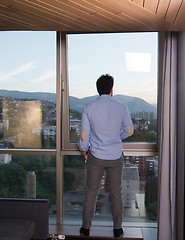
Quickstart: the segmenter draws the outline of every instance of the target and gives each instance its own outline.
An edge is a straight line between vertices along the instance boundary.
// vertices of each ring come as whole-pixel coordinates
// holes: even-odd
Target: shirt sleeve
[[[120,136],[122,140],[126,139],[128,136],[129,138],[128,129],[129,126],[133,126],[133,124],[128,110],[126,106],[125,107],[123,111],[123,115],[122,124],[123,130],[122,128]]]
[[[89,148],[90,143],[89,145],[90,126],[90,123],[88,117],[87,107],[85,107],[83,113],[82,112],[81,125],[81,132],[80,141],[78,142],[78,146],[81,152],[82,151],[87,151]]]

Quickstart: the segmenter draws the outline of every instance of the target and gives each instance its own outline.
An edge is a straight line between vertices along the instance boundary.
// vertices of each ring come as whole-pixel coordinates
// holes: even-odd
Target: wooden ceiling
[[[0,30],[28,30],[51,31],[59,31],[72,33],[73,32],[113,32],[136,31],[181,31],[185,30],[185,0],[0,0]]]

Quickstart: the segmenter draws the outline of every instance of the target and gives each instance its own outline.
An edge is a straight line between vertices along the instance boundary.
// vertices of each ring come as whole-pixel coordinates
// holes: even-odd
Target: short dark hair
[[[97,90],[99,94],[99,95],[106,94],[110,94],[112,88],[114,83],[114,78],[108,74],[104,74],[106,75],[101,75],[98,79],[96,83]]]

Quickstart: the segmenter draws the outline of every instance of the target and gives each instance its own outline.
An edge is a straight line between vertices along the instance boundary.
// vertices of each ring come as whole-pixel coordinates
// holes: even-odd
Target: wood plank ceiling
[[[112,32],[135,31],[181,31],[185,30],[185,0],[0,0],[0,30],[30,30],[49,31],[78,32]]]

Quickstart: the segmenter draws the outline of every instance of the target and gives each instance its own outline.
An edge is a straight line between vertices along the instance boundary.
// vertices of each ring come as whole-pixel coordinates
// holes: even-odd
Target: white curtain
[[[175,240],[176,238],[175,224],[176,204],[176,159],[177,137],[176,135],[177,131],[177,32],[164,32],[163,35],[163,47],[160,46],[160,50],[163,56],[163,60],[160,62],[159,60],[159,79],[160,77],[159,86],[159,124],[160,122],[159,133],[159,201],[158,224],[158,240]]]

